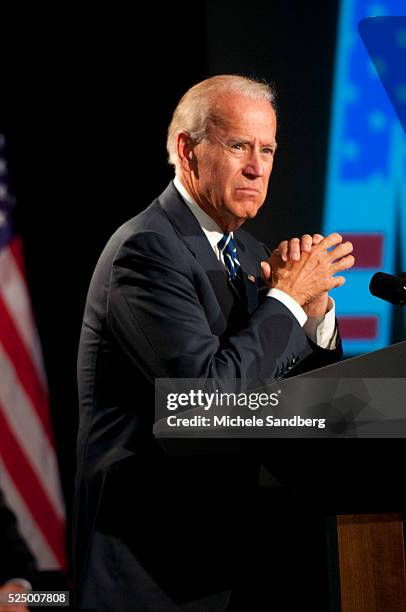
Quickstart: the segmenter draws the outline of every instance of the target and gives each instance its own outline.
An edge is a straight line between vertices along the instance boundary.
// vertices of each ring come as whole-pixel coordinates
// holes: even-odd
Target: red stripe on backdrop
[[[378,332],[378,317],[374,316],[342,316],[338,318],[339,326],[341,337],[348,340],[361,339],[376,339]]]
[[[376,233],[372,234],[362,233],[343,233],[343,241],[350,241],[353,245],[353,254],[355,258],[355,264],[353,269],[381,268],[383,265],[383,248],[384,238],[383,234]]]
[[[34,471],[25,453],[16,440],[6,418],[4,416],[4,408],[0,402],[0,445],[2,453],[2,459],[13,481],[43,536],[63,569],[66,568],[66,561],[64,527],[64,520],[58,516],[40,480]]]
[[[0,341],[14,367],[19,380],[22,386],[29,397],[41,421],[51,443],[53,446],[53,434],[51,429],[48,405],[48,396],[46,391],[43,387],[36,370],[30,354],[22,341],[17,328],[1,296],[0,291]]]

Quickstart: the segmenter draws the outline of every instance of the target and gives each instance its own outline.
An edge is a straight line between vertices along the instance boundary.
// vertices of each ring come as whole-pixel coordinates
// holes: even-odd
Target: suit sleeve
[[[237,333],[222,340],[212,332],[207,316],[207,310],[203,306],[202,291],[209,291],[211,287],[202,285],[203,274],[198,272],[198,265],[182,243],[170,240],[152,231],[145,231],[131,237],[120,246],[113,263],[109,293],[107,319],[109,331],[131,360],[152,380],[157,377],[168,378],[241,378],[268,379],[282,376],[291,363],[298,363],[311,354],[312,350],[302,329],[293,315],[283,304],[271,298],[265,299],[250,318],[246,327]],[[213,294],[212,302],[217,304]]]

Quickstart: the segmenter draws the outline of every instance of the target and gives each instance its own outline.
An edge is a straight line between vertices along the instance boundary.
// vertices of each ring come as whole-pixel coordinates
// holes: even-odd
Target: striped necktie
[[[239,278],[241,278],[241,268],[239,260],[238,260],[236,244],[234,240],[230,234],[224,234],[220,241],[218,243],[218,247],[223,256],[226,267],[231,281],[234,282]]]

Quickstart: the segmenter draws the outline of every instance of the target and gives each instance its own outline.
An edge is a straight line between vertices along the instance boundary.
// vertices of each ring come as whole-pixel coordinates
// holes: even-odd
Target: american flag
[[[21,238],[14,232],[13,223],[14,200],[9,193],[7,179],[7,166],[4,154],[5,139],[0,133],[0,486],[10,506],[17,516],[20,531],[36,557],[40,569],[45,570],[65,569],[66,565],[65,540],[65,514],[49,411],[47,383],[38,335],[32,313],[25,274]]]

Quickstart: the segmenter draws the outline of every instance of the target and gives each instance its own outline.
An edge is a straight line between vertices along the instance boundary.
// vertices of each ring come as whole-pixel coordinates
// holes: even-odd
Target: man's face
[[[252,100],[238,94],[230,94],[218,101],[214,121],[209,122],[208,137],[193,148],[196,163],[195,169],[189,177],[189,186],[196,201],[209,215],[213,217],[224,231],[231,231],[238,228],[246,219],[254,217],[265,200],[276,147],[276,114],[267,100]]]

